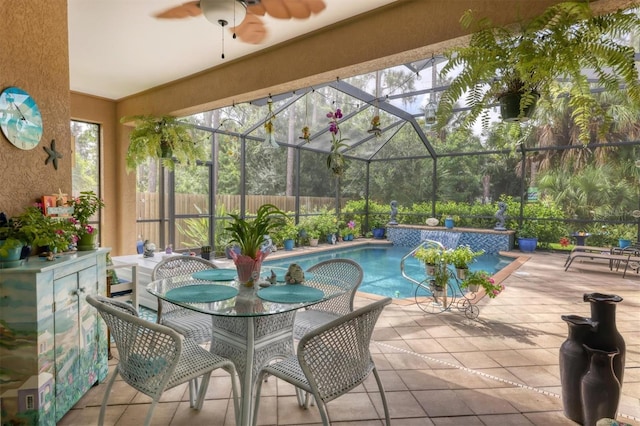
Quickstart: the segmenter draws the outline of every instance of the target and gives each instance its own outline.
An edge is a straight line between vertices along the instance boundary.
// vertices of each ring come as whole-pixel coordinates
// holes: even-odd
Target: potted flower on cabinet
[[[569,1],[551,5],[539,16],[521,24],[518,28],[495,26],[487,19],[478,19],[472,10],[465,12],[460,20],[462,26],[473,31],[468,45],[451,49],[445,54],[449,60],[442,70],[444,76],[453,71],[459,71],[442,94],[439,105],[437,128],[442,129],[451,117],[456,103],[461,97],[466,96],[469,111],[464,120],[464,126],[469,127],[497,101],[501,103],[501,112],[505,121],[525,121],[533,114],[536,103],[541,96],[552,102],[558,94],[566,96],[569,108],[573,111],[572,116],[579,130],[579,139],[585,144],[589,142],[594,123],[599,120],[599,130],[603,135],[613,121],[610,110],[600,105],[582,70],[586,68],[596,69],[594,76],[598,84],[606,90],[629,98],[633,103],[640,104],[640,89],[633,48],[621,41],[618,35],[630,33],[640,25],[638,14],[622,10],[597,16],[591,10],[592,1]]]
[[[236,243],[240,248],[241,254],[237,254],[234,250],[230,252],[237,269],[239,281],[246,286],[253,287],[254,281],[259,277],[262,261],[270,253],[267,251],[262,251],[261,247],[264,242],[264,236],[270,234],[270,231],[281,225],[282,221],[287,215],[273,204],[264,204],[258,208],[256,217],[252,219],[245,219],[236,214],[228,214],[232,219],[225,228],[230,234],[230,243]]]
[[[470,263],[474,261],[478,257],[484,254],[484,250],[473,251],[469,245],[461,245],[450,251],[448,257],[449,261],[455,266],[457,273],[458,278],[464,279],[468,271]]]
[[[131,172],[150,158],[159,158],[167,169],[174,170],[175,166],[174,157],[181,163],[194,163],[199,159],[207,159],[203,144],[198,143],[197,139],[192,136],[189,125],[175,117],[171,116],[139,115],[128,117],[122,117],[121,123],[135,121],[135,126],[130,135],[130,142],[125,158],[127,170]]]
[[[15,223],[12,219],[8,219],[4,213],[0,213],[0,269],[18,266],[20,265],[21,253],[24,245],[23,236],[17,223]]]
[[[35,248],[39,248],[41,254],[58,252],[61,253],[69,250],[70,245],[74,244],[77,240],[76,229],[72,222],[63,218],[56,218],[44,215],[41,209],[34,206],[26,208],[21,214],[13,218],[20,230],[20,232],[24,237],[25,243]]]
[[[97,213],[99,209],[105,206],[102,200],[92,191],[82,191],[79,196],[74,198],[67,202],[67,205],[73,207],[73,211],[71,221],[75,226],[78,238],[77,245],[78,250],[83,251],[95,249],[95,239],[98,233],[96,228],[89,224],[89,220]]]
[[[495,298],[505,287],[501,284],[496,284],[493,278],[485,270],[471,271],[464,280],[460,284],[461,289],[467,289],[469,292],[476,293],[482,288],[487,295],[491,298]]]

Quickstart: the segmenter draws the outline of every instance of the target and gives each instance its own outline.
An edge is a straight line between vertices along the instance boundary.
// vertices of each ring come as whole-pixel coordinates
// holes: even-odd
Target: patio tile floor
[[[569,271],[562,270],[566,254],[536,252],[503,282],[508,288],[495,299],[484,298],[479,302],[480,314],[477,320],[470,320],[457,311],[434,314],[425,314],[411,301],[400,301],[386,307],[377,325],[371,349],[386,390],[393,425],[574,425],[562,413],[558,359],[559,348],[567,334],[567,326],[559,317],[563,314],[590,315],[589,304],[582,301],[583,293],[597,292],[618,294],[625,300],[617,305],[617,325],[627,344],[625,376],[617,420],[640,426],[640,276],[630,272],[624,280],[621,272],[609,271],[607,264],[600,261],[574,262]],[[213,376],[203,409],[200,413],[189,408],[186,385],[166,392],[154,412],[153,425],[234,425],[233,407],[230,403],[230,380],[217,371]],[[259,416],[259,425],[319,425],[320,417],[315,405],[306,410],[298,407],[292,386],[273,378],[264,384]],[[374,381],[371,376],[364,384],[327,405],[333,425],[383,425],[382,404]],[[110,399],[105,424],[119,426],[141,424],[150,403],[149,398],[134,391],[122,382],[117,382]],[[96,424],[105,384],[98,384],[57,424],[61,426],[87,426]],[[356,299],[356,307],[369,303],[376,297],[360,293]]]

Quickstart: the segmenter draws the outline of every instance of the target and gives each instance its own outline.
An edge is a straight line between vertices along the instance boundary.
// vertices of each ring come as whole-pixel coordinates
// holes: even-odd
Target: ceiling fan
[[[168,19],[181,19],[203,15],[208,20],[223,27],[235,25],[229,28],[234,32],[234,39],[236,35],[241,41],[252,44],[259,44],[266,38],[267,31],[260,16],[268,15],[278,19],[307,19],[313,14],[320,13],[326,6],[323,0],[201,0],[187,2],[155,14],[155,18]]]

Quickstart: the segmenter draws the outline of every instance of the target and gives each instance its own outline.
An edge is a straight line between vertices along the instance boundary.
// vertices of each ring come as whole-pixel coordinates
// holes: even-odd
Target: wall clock
[[[9,87],[4,89],[0,95],[0,128],[5,137],[16,147],[25,150],[29,150],[34,148],[39,144],[42,134],[42,118],[38,106],[31,96],[22,89],[15,87]]]

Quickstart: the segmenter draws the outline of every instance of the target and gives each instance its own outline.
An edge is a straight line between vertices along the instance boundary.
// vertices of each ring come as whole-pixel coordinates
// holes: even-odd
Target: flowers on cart
[[[460,287],[464,289],[466,288],[472,290],[476,287],[482,287],[490,298],[494,298],[505,289],[505,285],[495,283],[494,279],[489,274],[489,273],[483,270],[469,272],[466,278],[461,282]]]

